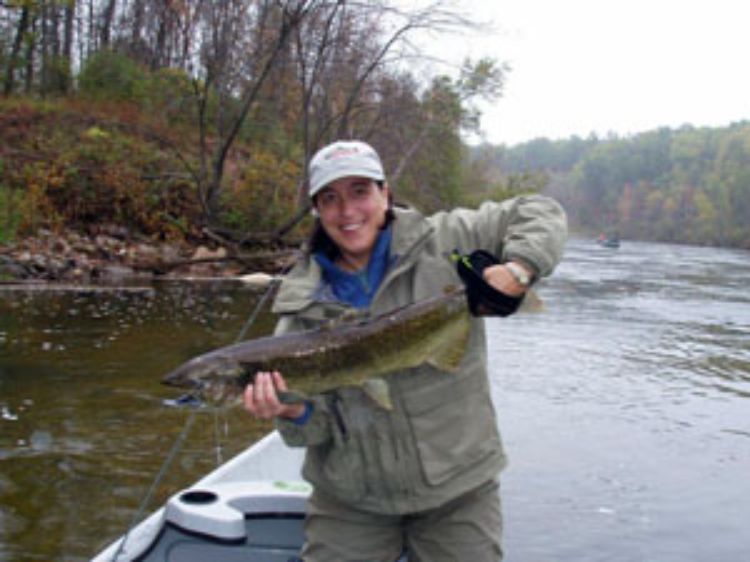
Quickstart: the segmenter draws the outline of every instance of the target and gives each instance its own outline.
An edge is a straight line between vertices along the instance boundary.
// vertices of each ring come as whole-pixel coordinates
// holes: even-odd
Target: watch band
[[[526,287],[530,286],[532,280],[530,274],[522,266],[515,262],[509,261],[504,264],[515,278],[518,283],[523,286]]]

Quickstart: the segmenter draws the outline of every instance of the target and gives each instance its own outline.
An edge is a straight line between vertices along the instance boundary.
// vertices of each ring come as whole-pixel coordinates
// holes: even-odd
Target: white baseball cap
[[[309,165],[309,197],[312,198],[318,192],[332,182],[343,177],[364,177],[379,181],[385,181],[385,175],[379,155],[369,144],[361,141],[337,141],[320,149],[312,158]]]

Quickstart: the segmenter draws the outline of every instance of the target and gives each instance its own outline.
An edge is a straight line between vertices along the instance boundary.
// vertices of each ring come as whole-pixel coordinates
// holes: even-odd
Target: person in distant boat
[[[281,404],[276,391],[288,389],[282,372],[261,372],[245,390],[245,410],[262,419],[276,418],[278,428],[287,445],[307,447],[303,475],[313,486],[305,524],[306,542],[301,556],[305,562],[395,561],[406,549],[410,562],[445,561],[495,562],[502,559],[501,538],[502,524],[498,475],[507,462],[498,430],[487,373],[483,319],[472,317],[470,338],[457,374],[446,374],[429,365],[387,375],[393,410],[379,408],[361,388],[341,388],[296,404]],[[536,280],[551,273],[562,256],[567,230],[565,213],[554,200],[541,196],[524,196],[502,202],[485,202],[476,210],[458,209],[426,217],[414,210],[395,207],[380,159],[374,148],[361,141],[337,141],[319,150],[310,161],[309,193],[316,217],[315,229],[305,256],[284,278],[272,309],[280,316],[276,334],[315,328],[351,309],[366,309],[375,316],[438,294],[447,286],[461,284],[455,268],[445,256],[456,248],[464,255],[480,249],[497,258],[484,268],[481,275],[490,287],[512,298],[521,297]]]

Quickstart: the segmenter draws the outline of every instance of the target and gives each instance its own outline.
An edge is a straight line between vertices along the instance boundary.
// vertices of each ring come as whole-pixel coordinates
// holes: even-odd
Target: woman
[[[339,561],[395,561],[406,547],[410,561],[500,561],[501,513],[497,478],[506,461],[498,431],[487,378],[484,323],[473,317],[469,344],[457,375],[448,376],[427,365],[386,377],[394,408],[388,411],[376,406],[360,388],[343,388],[314,397],[303,404],[280,404],[275,391],[288,389],[282,373],[259,373],[245,391],[245,407],[251,414],[264,419],[274,418],[287,445],[308,447],[302,474],[315,487],[309,502],[303,558],[306,562]],[[362,141],[336,142],[320,150],[311,160],[309,193],[318,221],[307,258],[296,265],[283,281],[273,309],[281,316],[276,333],[313,328],[352,308],[366,308],[377,315],[440,293],[446,285],[457,285],[458,276],[445,255],[456,248],[463,254],[482,249],[498,257],[501,263],[484,269],[484,279],[493,287],[509,296],[521,296],[538,277],[550,274],[561,256],[566,236],[565,214],[556,202],[541,196],[521,197],[501,203],[487,202],[477,210],[460,209],[425,217],[412,210],[394,208],[380,159],[374,149]]]

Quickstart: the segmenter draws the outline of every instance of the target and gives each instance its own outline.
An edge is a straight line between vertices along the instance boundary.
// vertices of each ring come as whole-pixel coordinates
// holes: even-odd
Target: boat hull
[[[263,553],[264,546],[248,542],[256,551],[238,548],[238,544],[244,540],[241,536],[255,535],[259,527],[264,527],[263,518],[274,517],[290,538],[282,549],[281,542],[271,547],[286,555],[278,559],[287,562],[297,556],[302,543],[301,533],[305,501],[312,488],[302,479],[301,471],[304,449],[286,447],[277,432],[273,432],[197,482],[191,487],[176,494],[162,507],[94,557],[91,562],[126,562],[159,560],[163,562],[202,560],[260,560],[273,562],[277,559]],[[184,552],[192,550],[206,554],[205,550],[216,546],[222,557],[192,558]],[[171,541],[180,557],[164,554]],[[209,498],[214,493],[213,501],[200,503],[193,500],[197,497]],[[245,526],[245,517],[256,520],[251,529]],[[243,531],[238,532],[240,519]],[[124,537],[125,545],[119,548]],[[238,553],[230,556],[229,551]]]

